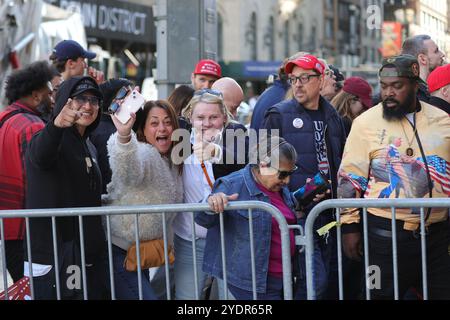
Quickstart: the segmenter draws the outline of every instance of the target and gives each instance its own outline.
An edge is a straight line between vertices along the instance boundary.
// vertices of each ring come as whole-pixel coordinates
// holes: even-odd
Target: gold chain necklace
[[[403,120],[400,122],[406,139],[408,144],[408,148],[406,150],[406,155],[411,157],[414,156],[414,151],[411,147],[412,144],[416,135],[417,130],[416,123],[416,112],[414,112],[413,119],[413,125],[407,118],[408,123],[413,127],[413,135],[410,141],[407,135],[403,124]]]

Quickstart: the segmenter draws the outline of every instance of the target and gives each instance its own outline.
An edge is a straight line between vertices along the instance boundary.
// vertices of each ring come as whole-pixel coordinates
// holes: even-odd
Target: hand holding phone
[[[119,105],[118,109],[114,114],[121,123],[126,124],[131,117],[131,113],[135,113],[144,106],[145,102],[145,98],[139,93],[138,88],[134,88],[124,99]]]
[[[319,194],[324,193],[330,188],[330,184],[328,182],[326,178],[323,174],[319,172],[308,182],[302,187],[295,191],[293,194],[296,199],[301,206],[307,205]]]

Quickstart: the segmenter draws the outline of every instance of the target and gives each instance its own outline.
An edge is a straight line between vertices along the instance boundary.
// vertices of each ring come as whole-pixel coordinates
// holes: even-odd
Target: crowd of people
[[[142,214],[138,218],[140,247],[136,249],[135,218],[129,215],[83,217],[81,226],[78,217],[56,217],[56,243],[54,247],[51,218],[30,218],[30,249],[24,240],[25,222],[23,218],[4,219],[7,269],[15,283],[25,276],[33,277],[35,300],[56,299],[56,273],[60,278],[62,299],[83,299],[83,288],[67,287],[68,267],[81,264],[80,227],[84,235],[86,278],[89,299],[111,299],[106,226],[110,224],[113,259],[115,298],[127,300],[139,298],[136,252],[140,251],[142,274],[142,297],[149,300],[166,299],[164,249],[169,253],[171,291],[178,300],[224,298],[224,278],[222,262],[226,261],[228,297],[240,300],[253,299],[253,278],[250,258],[254,258],[256,298],[263,300],[283,299],[283,277],[280,230],[276,220],[264,211],[225,210],[227,202],[257,200],[274,205],[291,225],[304,225],[310,209],[325,198],[447,198],[450,193],[450,66],[444,63],[444,55],[428,35],[420,35],[405,40],[400,55],[384,58],[379,72],[380,92],[373,92],[371,85],[361,77],[345,77],[338,68],[307,52],[299,52],[283,61],[273,83],[258,97],[249,126],[238,122],[238,113],[245,96],[242,88],[234,79],[222,76],[221,66],[213,60],[201,60],[194,66],[190,85],[179,85],[167,99],[148,101],[124,123],[110,110],[120,108],[129,93],[139,89],[128,79],[105,79],[103,72],[87,66],[86,60],[95,59],[95,53],[86,50],[75,41],[65,40],[56,45],[48,61],[39,61],[12,73],[6,81],[6,97],[9,103],[0,114],[0,209],[34,209],[191,203],[209,203],[209,212]],[[420,211],[416,208],[397,209],[396,224],[400,298],[420,300],[422,292],[421,266]],[[426,213],[428,288],[430,299],[450,299],[449,208],[434,208]],[[393,299],[391,209],[368,209],[369,261],[381,267],[381,287],[372,290],[372,298]],[[347,209],[342,212],[344,289],[346,298],[360,299],[365,289],[359,209]],[[325,236],[314,235],[313,285],[318,299],[338,299],[336,228],[330,228]],[[305,255],[295,243],[296,230],[289,230],[295,299],[306,299]],[[321,176],[328,187],[312,197],[304,197],[303,189]],[[319,216],[315,223],[317,229],[336,220],[331,210]],[[223,220],[226,259],[222,259],[219,214]],[[255,144],[250,137],[255,129],[258,139]],[[164,223],[169,249],[164,247]],[[249,220],[253,225],[254,235],[249,234]],[[254,256],[249,248],[254,243]]]

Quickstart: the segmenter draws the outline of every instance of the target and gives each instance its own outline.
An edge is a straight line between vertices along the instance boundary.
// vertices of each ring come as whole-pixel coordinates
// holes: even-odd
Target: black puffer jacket
[[[86,77],[74,77],[64,82],[58,92],[52,118],[43,130],[36,134],[31,140],[26,157],[26,169],[28,180],[26,196],[26,207],[31,209],[40,208],[101,207],[101,194],[102,188],[101,175],[97,162],[95,148],[87,137],[96,127],[100,120],[100,112],[94,122],[86,130],[85,134],[81,136],[75,127],[59,128],[54,125],[54,118],[59,114],[79,82],[86,79]],[[31,245],[33,262],[48,265],[54,265],[51,218],[30,218]],[[92,216],[83,218],[85,244],[86,252],[86,263],[93,263],[106,249],[105,237],[100,216]],[[64,242],[79,241],[79,228],[78,217],[56,218],[58,248],[60,252]],[[62,257],[61,251],[58,257]]]

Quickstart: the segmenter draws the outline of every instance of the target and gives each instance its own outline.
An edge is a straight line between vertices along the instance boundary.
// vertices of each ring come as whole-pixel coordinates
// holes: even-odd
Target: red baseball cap
[[[203,59],[198,62],[195,68],[194,73],[195,74],[210,75],[219,78],[221,77],[221,68],[219,64],[213,60],[207,59]]]
[[[320,74],[324,74],[325,67],[323,63],[318,60],[315,56],[311,55],[304,55],[295,60],[291,61],[286,64],[285,69],[286,74],[290,74],[295,66],[297,66],[303,69],[308,70],[314,70]]]
[[[363,78],[354,76],[355,77],[350,77],[345,80],[343,87],[343,91],[358,97],[364,106],[364,107],[369,108],[373,106],[372,99],[372,89],[369,83]]]
[[[427,79],[428,87],[430,93],[435,91],[449,84],[450,84],[450,64],[445,65],[441,66],[438,67],[430,73]]]

